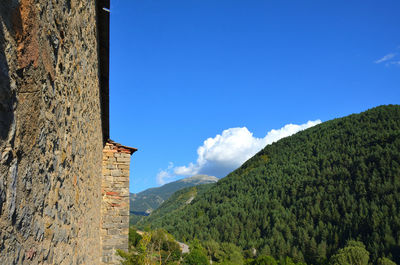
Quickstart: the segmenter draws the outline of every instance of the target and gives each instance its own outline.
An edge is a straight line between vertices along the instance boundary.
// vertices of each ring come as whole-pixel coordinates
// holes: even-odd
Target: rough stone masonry
[[[108,135],[108,43],[108,35],[102,35],[99,25],[109,25],[103,7],[109,0],[0,0],[0,264],[101,264],[102,251],[100,210],[102,206],[102,178],[103,148]]]
[[[129,181],[130,159],[131,156],[137,149],[121,145],[109,140],[103,150],[103,168],[102,191],[101,220],[101,238],[102,260],[103,264],[120,264],[120,260],[116,253],[117,248],[128,252],[129,215]]]

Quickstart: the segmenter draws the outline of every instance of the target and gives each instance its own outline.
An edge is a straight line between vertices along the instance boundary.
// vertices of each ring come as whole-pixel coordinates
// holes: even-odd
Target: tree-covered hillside
[[[193,201],[196,197],[196,196],[200,195],[204,193],[211,188],[215,184],[204,184],[191,187],[184,188],[176,192],[169,198],[157,209],[149,216],[145,218],[140,219],[135,225],[141,229],[145,229],[146,224],[152,223],[154,221],[164,217],[167,214],[173,214],[180,211]]]
[[[213,176],[203,175],[194,175],[196,176],[189,177],[172,182],[166,184],[160,187],[152,188],[146,190],[136,194],[130,194],[130,224],[136,226],[148,218],[148,214],[157,208],[172,195],[177,191],[187,187],[192,187],[198,185],[213,183],[217,182],[219,179]]]
[[[177,191],[186,187],[190,187],[198,185],[217,182],[219,179],[213,176],[201,175],[197,175],[182,179],[172,182],[166,184],[160,187],[152,188],[146,190],[136,194],[130,194],[130,206],[131,212],[141,212],[152,211],[156,209],[166,200],[173,194]]]
[[[327,259],[351,239],[363,242],[371,255],[371,261],[375,262],[380,257],[386,256],[399,263],[400,259],[400,105],[391,105],[378,107],[362,113],[329,121],[286,138],[266,147],[243,165],[196,198],[180,211],[174,211],[154,220],[151,227],[163,227],[181,241],[197,238],[203,241],[232,242],[245,249],[255,248],[258,252],[277,257],[289,256],[299,261],[303,260],[310,264],[324,264]]]

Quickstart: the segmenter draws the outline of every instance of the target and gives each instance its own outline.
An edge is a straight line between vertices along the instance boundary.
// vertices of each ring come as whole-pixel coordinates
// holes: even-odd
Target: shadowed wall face
[[[16,102],[15,94],[16,92],[15,83],[11,84],[9,68],[6,56],[6,53],[9,48],[9,43],[7,43],[5,36],[5,30],[2,28],[10,28],[10,25],[3,23],[0,27],[0,141],[5,142],[8,135],[12,136],[12,132],[10,132],[13,125],[14,115],[13,110],[13,106]],[[11,3],[7,3],[7,1],[2,1],[0,4],[0,19],[4,18],[7,19],[11,15],[6,12],[5,4],[11,5]],[[1,208],[1,202],[0,205]]]
[[[98,264],[100,259],[100,239],[101,173],[103,141],[100,110],[98,50],[95,1],[0,0],[0,254],[0,264]]]

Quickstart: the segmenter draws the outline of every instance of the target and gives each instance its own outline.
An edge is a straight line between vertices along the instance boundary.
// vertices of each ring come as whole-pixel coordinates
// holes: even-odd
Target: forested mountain
[[[329,121],[283,139],[266,147],[236,170],[221,180],[178,211],[166,212],[162,217],[153,219],[151,223],[152,228],[163,227],[181,241],[191,240],[196,238],[202,241],[232,242],[246,250],[255,248],[258,252],[277,257],[289,256],[298,261],[305,261],[309,264],[324,264],[328,258],[351,239],[363,242],[370,254],[373,264],[380,257],[386,256],[398,263],[400,262],[400,105],[389,105],[371,109],[365,112]]]
[[[175,212],[181,211],[185,206],[189,204],[198,196],[204,193],[211,188],[215,184],[211,183],[209,184],[204,184],[191,187],[184,188],[176,192],[162,204],[159,208],[152,212],[150,216],[141,219],[135,223],[137,227],[142,228],[140,229],[145,229],[145,224],[151,223],[160,218],[162,218],[167,214],[172,214]]]
[[[183,188],[187,187],[191,187],[197,185],[217,182],[218,178],[212,176],[202,175],[196,175],[191,177],[186,178],[166,184],[160,187],[155,188],[151,188],[136,194],[130,194],[130,206],[131,212],[150,212],[159,207],[159,205],[169,198],[173,193]]]

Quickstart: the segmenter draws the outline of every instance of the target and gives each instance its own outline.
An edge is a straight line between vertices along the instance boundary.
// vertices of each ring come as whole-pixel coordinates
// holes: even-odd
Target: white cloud
[[[392,59],[396,56],[396,53],[390,53],[386,55],[379,59],[375,61],[376,64],[380,64],[380,63],[388,61]]]
[[[171,174],[171,170],[173,169],[173,163],[171,162],[169,162],[169,165],[167,169],[165,170],[160,170],[160,171],[157,175],[157,182],[159,185],[163,185],[167,183],[168,182],[174,181],[176,178],[177,177]]]
[[[386,64],[388,65],[400,65],[400,61],[392,61],[388,63]]]
[[[307,123],[299,125],[293,124],[288,124],[277,130],[272,130],[267,133],[265,137],[261,138],[254,137],[252,133],[245,127],[231,128],[226,130],[212,138],[205,140],[202,146],[198,147],[197,152],[198,157],[196,163],[190,163],[186,166],[173,167],[172,162],[167,169],[159,172],[157,179],[159,183],[164,183],[169,179],[174,179],[178,176],[190,176],[198,174],[205,174],[219,177],[223,177],[227,174],[240,166],[246,161],[267,145],[298,132],[321,123],[320,119],[315,121],[308,121]]]

